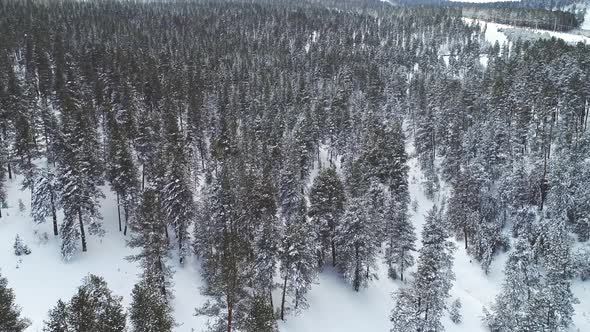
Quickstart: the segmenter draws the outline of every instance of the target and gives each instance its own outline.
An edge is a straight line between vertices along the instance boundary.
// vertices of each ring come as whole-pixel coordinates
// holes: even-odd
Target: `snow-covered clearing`
[[[586,11],[585,16],[581,26],[580,25],[580,29],[585,30],[590,30],[590,3],[586,9]]]
[[[520,2],[520,0],[449,0],[452,2],[456,2],[473,3],[488,3],[505,2]]]
[[[125,307],[129,304],[132,287],[137,280],[138,268],[135,263],[128,262],[125,257],[133,253],[125,244],[125,238],[117,229],[115,197],[107,188],[103,188],[107,196],[102,205],[106,235],[103,239],[89,237],[88,253],[79,253],[67,264],[60,259],[58,240],[53,237],[50,223],[35,225],[29,215],[29,191],[20,191],[20,178],[8,182],[8,209],[3,209],[3,216],[0,220],[0,268],[9,281],[9,286],[15,289],[18,304],[22,306],[24,315],[32,319],[33,323],[29,331],[41,331],[47,312],[59,298],[66,300],[73,294],[86,274],[93,273],[104,277],[115,294],[123,296]],[[384,266],[379,266],[379,280],[373,281],[368,288],[356,293],[332,268],[326,268],[308,296],[310,307],[299,315],[290,317],[284,322],[278,323],[282,332],[333,332],[390,331],[389,314],[394,302],[391,294],[403,284],[388,278]],[[485,275],[477,262],[472,262],[465,252],[461,243],[457,243],[454,265],[456,277],[449,302],[459,297],[463,305],[463,322],[457,326],[445,316],[444,323],[447,331],[460,332],[486,331],[481,323],[482,308],[493,300],[501,285],[506,254],[502,254],[494,260],[489,274]],[[193,316],[194,309],[206,300],[198,291],[202,282],[199,273],[199,260],[192,258],[184,267],[174,266],[174,308],[179,332],[202,331],[206,325],[206,318]],[[410,170],[409,179],[411,199],[418,202],[417,210],[412,212],[412,218],[419,236],[424,222],[424,216],[434,203],[424,195],[422,183],[424,178],[415,157],[409,160]],[[590,284],[575,281],[573,288],[581,303],[576,306],[575,326],[572,331],[590,331]],[[20,259],[14,256],[12,246],[18,233],[31,248],[33,253]],[[35,235],[35,231],[48,233],[49,240],[42,244]],[[324,147],[320,152],[321,163],[327,166],[328,154]],[[27,207],[24,212],[19,212],[19,199]],[[313,170],[311,178],[317,175],[319,166]],[[409,154],[413,155],[412,146],[408,145]],[[176,264],[177,260],[172,258],[171,263]]]
[[[474,24],[478,23],[484,30],[485,27],[485,38],[489,43],[494,44],[497,40],[501,46],[502,45],[510,42],[505,32],[508,29],[532,34],[535,38],[542,39],[548,39],[553,37],[561,39],[569,43],[576,43],[580,42],[590,44],[590,38],[583,35],[573,33],[561,32],[513,26],[509,25],[468,18],[462,18],[468,24]]]

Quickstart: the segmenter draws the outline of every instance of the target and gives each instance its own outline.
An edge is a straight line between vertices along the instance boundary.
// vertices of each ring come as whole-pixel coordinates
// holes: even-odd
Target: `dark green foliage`
[[[45,321],[45,325],[43,329],[44,332],[68,332],[68,311],[67,304],[62,301],[63,300],[58,300],[58,301],[55,307],[49,311],[49,317],[47,321]]]
[[[49,320],[45,321],[44,332],[79,331],[114,332],[123,332],[126,328],[126,315],[121,304],[122,298],[112,294],[105,281],[100,277],[93,275],[88,275],[84,280],[76,293],[67,304],[60,300],[54,308],[49,313]]]
[[[392,331],[439,331],[443,329],[441,319],[447,307],[446,303],[454,278],[454,274],[452,270],[454,245],[449,240],[441,212],[435,205],[428,213],[422,234],[422,247],[419,251],[418,265],[413,281],[407,288],[403,288],[396,293],[396,304],[392,312],[391,319],[393,323]]]
[[[162,211],[161,204],[155,191],[150,188],[143,193],[135,221],[131,224],[132,236],[128,243],[129,247],[141,249],[138,254],[127,258],[133,261],[139,261],[142,268],[142,277],[149,286],[159,290],[160,294],[166,298],[171,297],[171,292],[170,281],[172,272],[167,263],[169,253],[168,242],[165,235],[165,229],[166,225]]]
[[[143,281],[134,286],[131,296],[132,300],[131,306],[129,310],[129,317],[131,324],[131,331],[136,332],[153,332],[157,331],[166,332],[171,332],[175,325],[172,315],[172,310],[167,300],[156,287]]]
[[[0,331],[21,332],[25,331],[30,326],[30,322],[28,319],[21,317],[21,309],[16,304],[14,291],[10,288],[8,288],[8,281],[0,275]]]
[[[252,300],[250,307],[250,311],[249,315],[244,324],[244,331],[249,332],[277,332],[278,330],[272,307],[268,304],[266,298],[259,296],[255,296]]]
[[[345,197],[344,188],[339,176],[334,168],[328,168],[321,171],[315,179],[309,193],[310,206],[308,214],[317,230],[319,241],[322,246],[320,257],[320,261],[324,261],[325,252],[331,251],[332,264],[335,266],[337,262],[337,249],[335,241],[336,233],[337,228],[344,210]]]

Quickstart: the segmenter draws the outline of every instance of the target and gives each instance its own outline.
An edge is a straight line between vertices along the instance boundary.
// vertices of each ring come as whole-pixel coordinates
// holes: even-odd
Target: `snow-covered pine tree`
[[[248,305],[251,295],[248,286],[252,281],[253,266],[252,257],[252,246],[248,229],[253,226],[243,220],[240,215],[241,207],[236,188],[231,185],[241,180],[232,172],[228,163],[220,163],[217,177],[213,179],[206,192],[204,205],[200,214],[197,228],[201,232],[196,238],[195,250],[202,259],[202,276],[206,283],[203,289],[203,293],[211,296],[212,300],[206,302],[203,306],[196,309],[196,314],[208,316],[213,318],[209,325],[209,331],[226,331],[230,332],[242,328],[249,309]]]
[[[54,235],[58,236],[57,209],[60,203],[59,201],[58,184],[53,169],[48,166],[48,167],[37,173],[33,188],[31,206],[31,214],[35,223],[41,223],[45,222],[47,217],[51,216],[52,218]]]
[[[164,229],[166,226],[161,209],[161,204],[154,189],[146,189],[142,195],[142,199],[137,211],[137,215],[135,221],[130,226],[132,233],[128,245],[133,248],[140,248],[139,254],[128,257],[131,261],[139,261],[142,268],[142,278],[148,286],[159,290],[162,296],[167,299],[172,296],[170,283],[172,272],[170,268],[167,264],[169,253],[168,242],[166,238]]]
[[[442,217],[442,212],[435,205],[427,214],[422,235],[422,247],[419,251],[418,267],[413,280],[409,287],[396,292],[397,301],[392,313],[391,319],[393,323],[392,331],[405,331],[409,329],[419,331],[443,331],[441,319],[446,308],[446,303],[454,278],[454,274],[452,270],[454,245],[448,238],[445,222]]]
[[[43,332],[66,332],[70,331],[68,324],[68,313],[67,304],[62,301],[63,300],[58,300],[56,306],[49,311],[48,316],[48,320],[44,321]]]
[[[244,323],[244,332],[278,332],[278,328],[272,307],[265,296],[257,295],[251,301],[250,310]]]
[[[169,224],[173,226],[176,236],[178,242],[179,256],[180,263],[183,264],[186,257],[189,253],[190,249],[190,236],[188,232],[188,227],[192,224],[194,217],[194,204],[192,192],[188,186],[186,177],[182,173],[178,164],[175,163],[167,177],[167,182],[161,194],[162,207],[165,217]]]
[[[359,291],[361,287],[366,287],[369,281],[377,277],[375,273],[377,254],[380,246],[379,235],[379,221],[374,219],[369,212],[369,203],[364,198],[352,198],[349,203],[342,219],[336,230],[336,242],[341,252],[341,257],[337,265],[344,275],[351,283],[355,291]]]
[[[263,310],[263,305],[260,298],[265,299],[272,312],[272,291],[275,287],[274,277],[278,263],[278,250],[280,238],[280,228],[279,221],[277,217],[277,208],[275,200],[276,195],[269,176],[256,177],[252,188],[247,188],[247,202],[243,202],[250,207],[246,213],[251,222],[254,227],[253,234],[253,247],[254,263],[252,279],[253,286],[259,295],[254,299],[252,299],[251,306],[256,306],[259,308],[251,308],[258,314],[263,314],[259,310]]]
[[[3,136],[0,132],[0,218],[3,216],[1,211],[4,206],[6,202],[6,172],[8,165],[8,155],[6,141],[2,136]]]
[[[8,280],[0,275],[0,331],[15,332],[23,332],[30,326],[30,322],[28,319],[21,317],[21,309],[16,304],[14,291],[10,288],[8,288]]]
[[[60,250],[63,260],[68,261],[73,256],[77,249],[77,242],[80,236],[80,228],[74,215],[64,215],[64,219],[59,231],[61,243]]]
[[[464,241],[464,248],[468,249],[475,232],[476,225],[480,218],[479,213],[479,198],[480,192],[479,185],[476,174],[473,172],[471,167],[467,167],[457,175],[457,179],[454,185],[451,196],[448,201],[447,218],[453,231],[457,237]]]
[[[7,85],[8,99],[8,105],[12,112],[12,125],[14,133],[12,150],[14,159],[19,171],[23,173],[23,188],[27,188],[32,189],[36,168],[33,160],[38,156],[38,152],[34,126],[34,111],[36,107],[35,102],[31,94],[30,86],[17,77],[17,73],[11,67],[8,71],[8,81]]]
[[[288,309],[287,296],[291,297],[293,302],[291,309],[296,312],[307,307],[306,294],[315,280],[318,272],[316,255],[317,249],[314,239],[315,231],[307,216],[306,198],[301,194],[297,210],[293,213],[284,218],[285,225],[279,251],[280,271],[282,282],[281,313],[281,319],[284,320]]]
[[[572,318],[574,314],[574,304],[579,302],[574,296],[571,287],[571,280],[572,276],[571,265],[571,238],[566,226],[565,216],[554,215],[552,219],[544,220],[542,228],[544,232],[541,240],[544,247],[542,260],[545,272],[544,285],[540,301],[536,304],[538,312],[536,317],[544,317],[537,320],[540,325],[538,330],[547,331],[566,331],[572,323]]]
[[[64,304],[60,299],[55,308],[49,312],[49,320],[45,322],[44,332],[81,331],[112,332],[122,332],[126,331],[126,315],[121,304],[123,298],[113,295],[104,279],[98,276],[91,274],[84,278],[83,283],[68,303]]]
[[[505,267],[505,274],[501,292],[498,294],[494,303],[484,318],[485,322],[491,330],[497,332],[520,331],[532,331],[533,326],[529,325],[539,317],[534,317],[532,308],[542,288],[541,282],[542,274],[542,269],[535,258],[534,253],[530,244],[527,239],[519,239],[510,255]]]
[[[30,248],[25,244],[18,234],[17,233],[15,240],[15,242],[13,246],[14,250],[14,253],[16,256],[29,255],[31,252]]]
[[[461,312],[462,305],[459,297],[452,302],[450,311],[449,312],[450,318],[453,323],[457,324],[461,323],[462,319],[462,315]]]
[[[390,317],[393,326],[390,332],[407,331],[420,331],[420,308],[419,299],[415,292],[415,288],[412,286],[399,289],[394,295],[395,304]]]
[[[133,158],[130,145],[126,137],[121,131],[123,126],[117,122],[117,114],[112,113],[117,111],[114,109],[108,114],[109,130],[108,150],[107,173],[107,177],[113,190],[117,196],[117,208],[119,227],[119,231],[123,231],[124,235],[126,235],[129,222],[129,218],[133,216],[139,189],[138,170]],[[125,228],[122,227],[120,208],[121,204],[123,206],[125,219]]]
[[[194,209],[193,194],[189,187],[190,172],[184,144],[184,139],[178,125],[177,114],[171,108],[162,115],[164,144],[163,145],[163,156],[167,165],[159,165],[165,170],[158,170],[162,175],[156,186],[160,193],[160,198],[165,218],[168,224],[174,228],[179,250],[179,258],[181,265],[190,251],[190,234],[188,234],[188,229],[194,218]],[[167,99],[166,102],[173,102]]]
[[[392,195],[389,199],[387,205],[387,212],[385,218],[385,223],[384,227],[385,233],[385,254],[384,258],[389,270],[388,271],[389,276],[395,279],[399,276],[401,281],[404,281],[404,273],[407,268],[411,267],[416,263],[411,252],[416,250],[415,246],[416,238],[415,229],[407,212],[407,204],[404,204],[403,200],[398,199],[396,195]]]
[[[172,309],[169,302],[155,286],[148,284],[147,280],[142,280],[134,286],[131,294],[132,300],[129,310],[130,332],[171,332],[175,326]]]
[[[331,251],[332,263],[335,267],[337,263],[337,251],[335,239],[336,235],[336,229],[339,225],[340,219],[344,211],[345,195],[344,188],[339,176],[334,168],[323,168],[315,179],[309,193],[309,200],[310,204],[309,211],[309,215],[318,233],[319,243],[321,243],[320,262],[324,262],[325,251]]]
[[[83,252],[87,251],[86,230],[87,226],[90,234],[103,235],[101,224],[101,216],[99,210],[99,199],[104,197],[99,187],[102,181],[101,174],[101,164],[98,151],[100,145],[97,138],[98,134],[91,118],[88,102],[84,102],[77,91],[81,87],[76,83],[78,79],[72,66],[68,73],[68,82],[62,105],[62,127],[59,145],[59,163],[58,174],[61,202],[66,220],[62,225],[62,256],[67,260],[72,256],[75,250],[75,245],[69,242],[78,237],[74,236],[74,227],[78,227]],[[77,224],[73,220],[77,220]]]

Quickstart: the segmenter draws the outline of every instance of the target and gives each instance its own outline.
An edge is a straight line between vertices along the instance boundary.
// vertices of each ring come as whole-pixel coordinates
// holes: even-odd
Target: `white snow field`
[[[464,17],[463,19],[467,24],[478,23],[483,29],[485,26],[485,37],[487,41],[493,44],[497,41],[502,45],[508,42],[508,38],[503,31],[506,29],[520,30],[526,32],[534,33],[536,38],[543,39],[549,39],[553,37],[561,39],[569,43],[576,43],[580,42],[590,44],[590,37],[574,33],[550,31],[549,30],[535,29],[522,27],[518,27],[486,21],[473,19]],[[589,14],[586,14],[587,20],[590,20]],[[589,22],[584,24],[590,24]]]
[[[581,26],[580,25],[580,29],[585,30],[590,30],[590,4],[586,9],[586,11],[584,19]]]
[[[125,239],[118,230],[114,195],[105,187],[106,198],[102,205],[106,235],[101,239],[89,236],[88,253],[78,253],[70,262],[64,263],[60,257],[58,240],[52,235],[50,222],[35,226],[30,216],[30,192],[20,190],[20,178],[8,182],[8,208],[2,211],[3,216],[0,220],[0,269],[16,293],[17,303],[22,306],[23,314],[34,322],[28,330],[34,332],[42,331],[43,323],[49,309],[53,307],[58,299],[68,300],[80,284],[83,277],[90,272],[104,277],[115,294],[123,297],[125,306],[129,306],[131,290],[140,271],[136,265],[124,259],[134,252],[125,246]],[[379,280],[373,281],[368,288],[356,293],[332,268],[326,268],[308,295],[310,307],[297,316],[289,316],[285,322],[279,322],[280,332],[329,332],[390,331],[389,315],[393,305],[392,293],[404,284],[387,278],[385,266],[380,265]],[[492,302],[500,288],[503,276],[502,270],[508,254],[502,254],[495,258],[489,274],[485,275],[477,262],[472,262],[465,252],[461,243],[457,243],[454,265],[454,270],[456,277],[449,302],[459,297],[462,303],[463,322],[457,325],[445,316],[444,323],[447,332],[469,332],[486,331],[481,322],[482,308]],[[193,257],[182,267],[176,265],[177,260],[171,260],[175,270],[174,279],[174,303],[175,317],[179,325],[175,330],[181,332],[203,331],[206,326],[206,318],[193,316],[194,309],[207,299],[198,292],[202,283],[199,272],[199,261]],[[418,166],[417,159],[409,159],[410,170],[409,177],[411,199],[418,202],[417,212],[412,211],[412,218],[419,236],[424,222],[424,216],[434,203],[425,197],[422,188],[423,175]],[[590,283],[575,281],[573,289],[580,302],[576,307],[573,331],[590,331]],[[12,244],[17,233],[33,249],[30,255],[18,259],[13,253]],[[48,233],[49,240],[44,244],[34,235],[35,231]],[[27,207],[23,213],[19,211],[19,199]],[[322,148],[321,157],[326,165],[327,152]],[[408,145],[408,152],[412,155],[412,146]],[[319,171],[317,166],[311,177]]]
[[[488,3],[505,2],[520,2],[520,0],[449,0],[452,2],[457,2],[476,3]]]

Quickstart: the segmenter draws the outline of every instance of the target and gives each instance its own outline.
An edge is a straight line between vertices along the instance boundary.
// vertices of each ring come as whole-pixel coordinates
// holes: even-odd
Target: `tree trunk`
[[[404,282],[404,270],[405,268],[404,264],[405,256],[405,251],[402,251],[402,253],[400,265],[399,269],[400,271],[400,281]]]
[[[127,235],[128,225],[128,216],[129,218],[128,206],[124,206],[124,210],[125,224],[123,233],[125,237]]]
[[[177,236],[178,240],[179,258],[179,263],[182,265],[184,262],[184,254],[182,253],[182,249],[184,234],[181,230]]]
[[[335,242],[332,238],[331,244],[332,254],[332,259],[333,267],[337,266],[336,265],[336,253]]]
[[[232,330],[233,309],[233,305],[229,300],[229,294],[228,296],[228,309],[227,328],[227,332],[231,332]]]
[[[466,227],[463,227],[464,239],[464,246],[467,251],[468,248],[468,238],[467,231]]]
[[[359,249],[357,245],[355,248],[355,259],[356,257],[355,270],[353,284],[353,286],[354,290],[358,292],[360,287],[360,277],[361,279],[360,273],[361,275],[359,260]]]
[[[57,220],[56,209],[54,201],[54,193],[52,190],[50,194],[50,198],[52,213],[53,225],[54,235],[57,236],[58,234],[58,227]]]
[[[117,206],[118,220],[119,230],[121,233],[122,229],[122,224],[120,210],[120,196],[118,192],[116,193],[117,197]]]
[[[141,187],[143,191],[145,188],[145,165],[142,164],[142,187]]]
[[[78,209],[78,213],[79,221],[80,231],[82,246],[82,251],[85,252],[87,251],[87,245],[86,241],[84,225],[82,219],[82,214],[80,209]]]
[[[284,314],[286,295],[286,289],[287,285],[288,275],[285,275],[283,287],[281,305],[281,313],[280,315],[282,320],[284,321]]]

